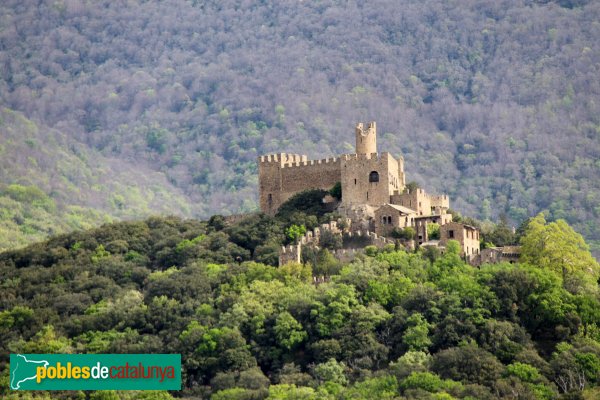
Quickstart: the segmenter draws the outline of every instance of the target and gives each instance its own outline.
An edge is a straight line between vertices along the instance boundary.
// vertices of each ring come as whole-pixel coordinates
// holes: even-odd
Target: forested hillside
[[[313,262],[273,267],[269,249],[283,242],[294,221],[317,222],[318,216],[298,212],[276,217],[254,216],[227,227],[218,215],[205,222],[159,217],[137,222],[123,222],[88,231],[54,237],[47,242],[0,254],[0,396],[17,400],[19,392],[8,392],[8,353],[181,353],[182,359],[183,392],[142,392],[52,393],[52,399],[128,399],[167,400],[172,398],[304,400],[391,399],[483,400],[502,399],[597,399],[600,394],[600,306],[597,280],[599,268],[579,236],[562,221],[548,224],[541,215],[531,220],[523,230],[523,264],[485,265],[479,269],[466,265],[459,256],[458,242],[450,241],[444,255],[431,251],[411,253],[390,245],[383,249],[369,247],[355,262],[339,264],[324,247]],[[535,245],[546,232],[552,239],[552,247]],[[30,398],[51,398],[43,393],[31,393]],[[313,282],[313,275],[325,276],[318,285]]]
[[[1,135],[0,150],[0,251],[45,239],[49,235],[79,229],[87,229],[118,218],[130,218],[159,213],[190,215],[190,210],[187,199],[181,190],[169,185],[165,177],[149,168],[145,168],[115,159],[109,159],[64,134],[44,126],[39,126],[21,114],[6,109],[0,110],[0,131]]]
[[[341,2],[283,1],[261,3],[245,1],[51,1],[27,2],[7,0],[0,3],[0,104],[49,129],[102,155],[114,172],[124,165],[135,165],[137,176],[165,175],[155,186],[160,191],[182,190],[191,214],[235,213],[256,208],[256,156],[271,151],[294,151],[317,157],[353,151],[353,126],[357,121],[378,120],[380,148],[405,156],[408,175],[429,190],[450,193],[456,210],[485,219],[507,214],[515,223],[544,209],[552,219],[565,218],[597,248],[600,240],[600,80],[600,2],[580,0],[543,1],[453,0]],[[50,174],[68,180],[68,173],[51,168],[39,172],[43,191],[60,205],[71,205],[69,196]],[[31,163],[22,160],[3,169],[3,183],[12,184]],[[139,185],[132,172],[109,177],[116,185],[126,187]],[[165,197],[148,206],[152,210],[186,208]],[[78,202],[108,215],[119,216],[108,202],[98,203]],[[39,146],[47,146],[52,134],[39,137]],[[61,155],[52,153],[54,165],[64,162]]]

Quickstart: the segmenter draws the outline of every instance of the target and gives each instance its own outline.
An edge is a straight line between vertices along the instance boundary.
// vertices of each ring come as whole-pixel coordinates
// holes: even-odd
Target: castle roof
[[[387,204],[387,203],[383,205],[379,208],[388,207],[388,206],[404,214],[412,214],[416,213],[416,211],[406,207],[398,205],[392,204]]]

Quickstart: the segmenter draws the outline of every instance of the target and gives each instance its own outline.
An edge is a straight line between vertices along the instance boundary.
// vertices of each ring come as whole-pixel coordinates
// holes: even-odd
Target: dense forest
[[[18,113],[5,109],[0,111],[0,251],[44,239],[49,235],[80,229],[87,229],[115,219],[130,218],[159,213],[189,215],[188,200],[180,189],[166,187],[167,181],[164,176],[149,169],[109,159],[90,150],[84,145],[74,142],[58,131],[41,129],[37,124]]]
[[[484,240],[518,240],[522,245],[522,263],[470,267],[460,258],[458,242],[450,241],[444,254],[432,250],[411,252],[394,243],[380,249],[370,246],[351,263],[340,263],[329,252],[341,245],[333,239],[306,262],[275,267],[279,245],[295,240],[294,228],[306,228],[337,217],[320,209],[317,195],[304,210],[291,206],[298,196],[275,217],[257,214],[233,223],[217,215],[205,221],[153,217],[144,221],[111,223],[92,230],[61,235],[22,249],[0,253],[0,393],[7,399],[50,398],[49,394],[8,392],[8,353],[178,353],[182,355],[182,392],[53,392],[52,398],[93,400],[197,398],[218,399],[323,399],[471,399],[597,399],[600,394],[600,294],[597,281],[600,269],[582,238],[565,221],[547,222],[542,213],[523,224],[515,238],[506,226],[498,223]]]
[[[56,231],[97,224],[99,220],[146,215],[168,209],[183,216],[206,217],[214,213],[234,214],[256,209],[256,156],[267,152],[294,151],[316,158],[353,151],[353,125],[359,121],[377,120],[380,133],[380,148],[405,157],[408,176],[431,191],[447,192],[453,200],[452,207],[485,220],[506,215],[512,225],[543,210],[550,220],[565,219],[588,239],[593,248],[600,249],[600,101],[600,42],[600,2],[580,0],[541,1],[455,0],[341,2],[335,1],[281,1],[275,2],[225,1],[30,1],[8,0],[0,2],[0,106],[4,108],[0,123],[1,183],[44,192],[57,206],[50,212],[13,197],[0,187],[0,202],[11,202],[11,212],[1,214],[3,226],[17,226],[19,238],[2,239],[1,248],[11,247],[51,233],[50,222],[76,213],[77,222],[56,224]]]

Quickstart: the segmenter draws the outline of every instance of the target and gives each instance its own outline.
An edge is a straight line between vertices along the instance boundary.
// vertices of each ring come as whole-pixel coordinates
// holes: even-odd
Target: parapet
[[[362,153],[350,154],[344,154],[339,157],[345,161],[355,161],[357,160],[362,161],[367,160],[386,161],[393,157],[391,156],[389,152],[385,152],[379,153],[373,152],[375,153],[360,154]]]
[[[264,155],[259,157],[259,163],[278,163],[281,165],[292,163],[297,163],[306,162],[308,158],[306,155],[295,154],[289,153],[279,153],[275,154]]]
[[[300,160],[294,160],[287,162],[282,162],[282,167],[284,168],[289,167],[315,166],[322,165],[331,165],[339,162],[340,158],[335,157],[331,157],[323,159],[317,160],[307,160],[307,156],[301,156],[304,158]]]
[[[283,246],[282,247],[279,254],[279,265],[281,266],[286,264],[290,262],[301,262],[301,247],[298,243],[297,245],[293,245]]]

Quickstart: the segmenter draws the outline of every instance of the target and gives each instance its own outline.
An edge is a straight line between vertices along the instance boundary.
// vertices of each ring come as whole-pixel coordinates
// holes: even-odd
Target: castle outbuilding
[[[309,160],[306,155],[283,153],[260,156],[258,160],[259,180],[259,202],[261,210],[268,215],[274,215],[282,204],[295,194],[306,190],[317,189],[329,190],[337,183],[341,183],[342,197],[338,210],[352,221],[352,226],[363,228],[366,224],[379,235],[388,236],[395,228],[402,229],[410,226],[416,230],[418,244],[428,241],[427,223],[437,223],[442,226],[452,221],[452,215],[447,212],[450,206],[448,195],[432,196],[419,187],[411,191],[406,187],[403,157],[396,159],[388,152],[377,152],[377,135],[375,122],[370,122],[366,126],[362,123],[357,124],[355,130],[355,153],[341,155],[319,160]],[[479,250],[478,242],[476,252],[474,241],[459,240],[463,249],[465,255],[477,254]]]

